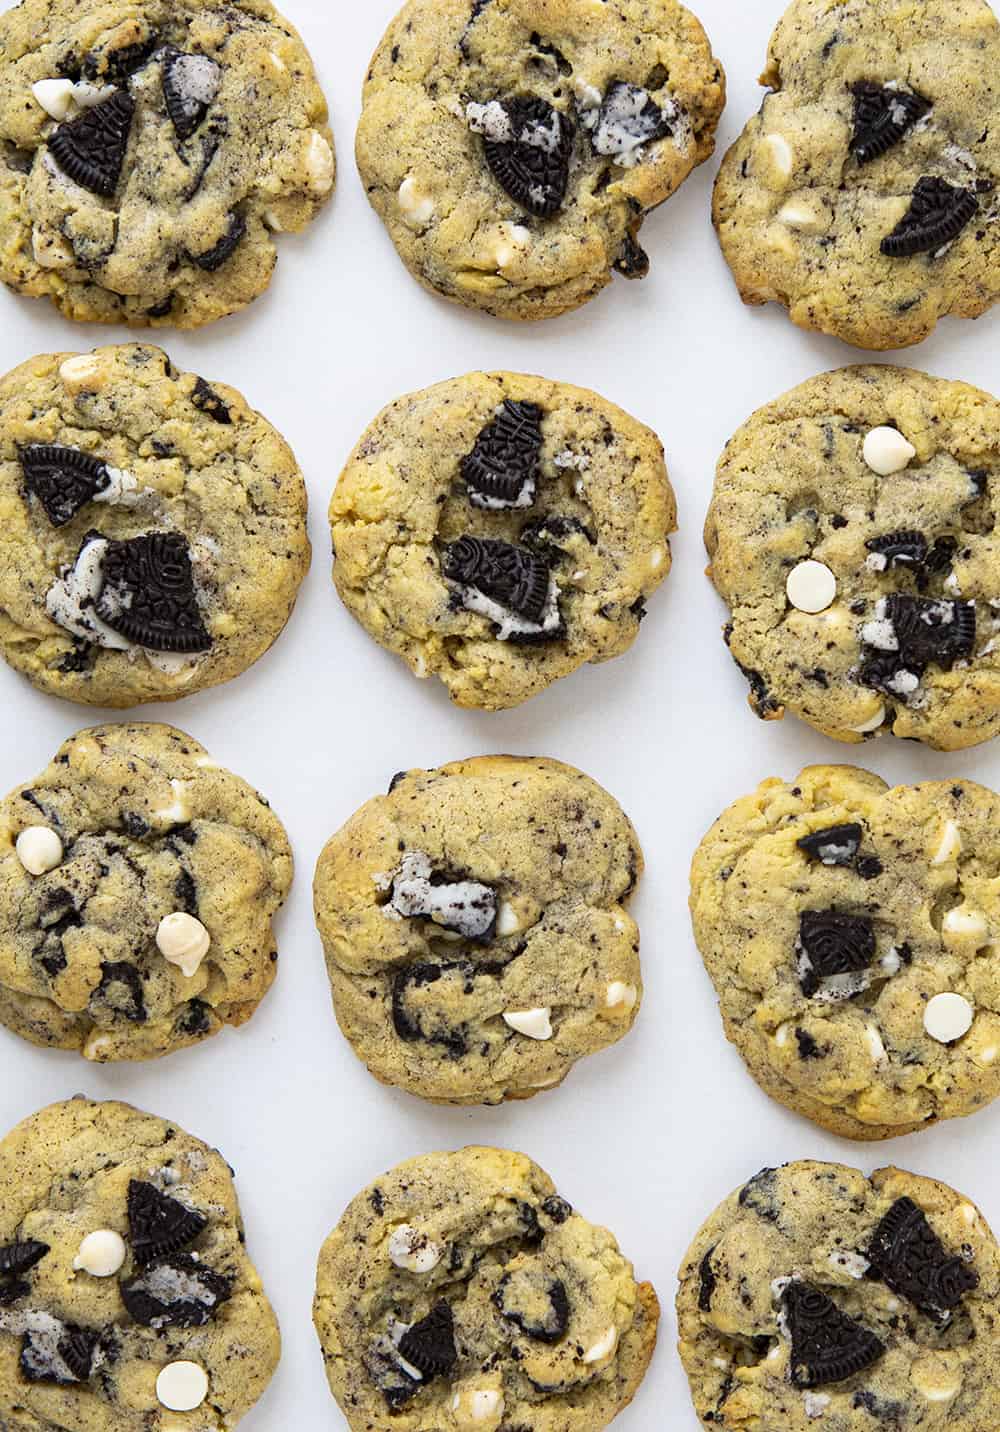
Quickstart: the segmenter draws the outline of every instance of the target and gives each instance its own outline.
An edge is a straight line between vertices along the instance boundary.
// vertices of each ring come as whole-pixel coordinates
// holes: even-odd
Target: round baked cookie
[[[659,439],[651,430],[593,392],[536,377],[506,373],[474,373],[398,399],[379,414],[350,457],[332,498],[330,514],[335,557],[334,579],[344,604],[380,645],[401,656],[419,678],[436,675],[459,705],[490,710],[514,707],[585,664],[618,657],[634,644],[649,598],[671,569],[669,537],[676,527],[676,506]]]
[[[994,531],[1000,509],[1000,403],[981,390],[903,369],[877,366],[844,369],[812,379],[756,413],[729,443],[720,461],[705,536],[711,558],[710,577],[732,612],[725,639],[750,684],[750,706],[761,719],[778,719],[788,711],[835,739],[854,743],[890,732],[946,751],[970,747],[995,735],[1000,727],[1000,565]]]
[[[310,560],[306,489],[293,453],[275,429],[233,389],[176,370],[162,349],[128,343],[84,355],[56,354],[31,359],[0,380],[0,654],[41,691],[80,702],[118,708],[179,698],[224,682],[244,671],[267,651],[286,625]]]
[[[987,0],[793,0],[774,33],[762,83],[770,88],[761,108],[724,159],[715,188],[714,217],[723,250],[745,303],[780,302],[801,327],[824,331],[865,349],[897,349],[922,341],[945,314],[975,319],[1000,298],[1000,103],[994,77],[1000,64],[1000,26]]]
[[[725,77],[698,20],[675,0],[619,0],[613,7],[586,0],[409,0],[386,32],[367,72],[356,158],[367,192],[409,271],[425,286],[453,301],[516,321],[550,318],[585,303],[611,281],[613,269],[628,278],[644,278],[650,264],[637,239],[645,214],[671,196],[696,166],[710,157],[725,96]]]
[[[472,1147],[453,1153],[431,1153],[407,1161],[385,1175],[353,1200],[320,1253],[314,1315],[331,1389],[353,1432],[380,1432],[390,1424],[401,1432],[471,1428],[478,1432],[600,1432],[634,1398],[654,1351],[660,1309],[651,1284],[639,1284],[612,1234],[585,1221],[557,1191],[549,1177],[525,1156],[504,1150]]]
[[[721,1205],[702,1228],[682,1264],[677,1305],[681,1353],[699,1419],[709,1432],[745,1432],[751,1428],[799,1432],[871,1432],[882,1427],[897,1432],[983,1432],[1000,1424],[1000,1386],[995,1375],[1000,1348],[1000,1250],[983,1216],[971,1202],[942,1183],[889,1167],[868,1177],[840,1164],[800,1162],[762,1171]]]
[[[696,939],[717,991],[726,1032],[768,1094],[841,1136],[875,1140],[905,1134],[937,1120],[971,1114],[1000,1095],[1000,964],[993,943],[1000,933],[996,830],[1000,824],[1000,798],[980,785],[954,780],[891,788],[875,775],[844,765],[806,768],[791,784],[771,779],[726,811],[703,840],[693,862],[691,904]]]
[[[460,1104],[497,1104],[508,1098],[526,1098],[561,1083],[577,1060],[617,1042],[631,1029],[642,994],[638,928],[623,907],[642,875],[643,859],[636,833],[617,801],[587,776],[554,760],[490,756],[396,776],[388,793],[363,806],[325,848],[316,871],[315,902],[338,1021],[351,1046],[378,1079],[433,1101]]]
[[[335,164],[325,102],[310,58],[296,31],[267,0],[24,0],[0,18],[0,279],[18,292],[51,299],[66,317],[84,321],[195,328],[246,306],[267,288],[277,257],[272,233],[305,228],[328,198],[334,186]]]
[[[97,1062],[153,1058],[190,1045],[250,1018],[275,979],[277,954],[271,923],[292,885],[292,856],[284,829],[265,801],[244,781],[220,767],[197,741],[166,725],[107,725],[82,731],[67,741],[37,780],[16,790],[0,805],[0,1022],[35,1044],[74,1050]]]
[[[279,1326],[249,1256],[232,1173],[221,1154],[166,1120],[119,1103],[95,1103],[82,1096],[42,1110],[19,1125],[0,1144],[0,1414],[12,1432],[176,1432],[234,1428],[266,1389],[280,1357]]]

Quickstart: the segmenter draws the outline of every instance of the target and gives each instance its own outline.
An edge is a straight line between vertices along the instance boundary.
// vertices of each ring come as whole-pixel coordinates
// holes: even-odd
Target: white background
[[[407,275],[364,197],[352,158],[362,75],[397,0],[283,0],[315,57],[332,109],[341,172],[333,206],[304,237],[284,237],[274,286],[249,312],[196,334],[158,334],[177,365],[235,385],[291,440],[310,485],[315,562],[288,631],[264,661],[227,687],[136,715],[176,722],[268,795],[292,835],[299,877],[278,929],[282,957],[277,985],[248,1026],[156,1064],[93,1068],[76,1056],[34,1049],[0,1028],[0,1125],[5,1129],[44,1104],[82,1091],[97,1098],[123,1098],[170,1118],[222,1149],[236,1170],[252,1251],[283,1324],[285,1356],[267,1396],[242,1425],[250,1432],[340,1428],[309,1319],[316,1252],[352,1196],[385,1169],[416,1153],[478,1141],[522,1149],[543,1164],[583,1214],[614,1229],[641,1276],[655,1281],[665,1310],[659,1353],[622,1432],[693,1432],[697,1425],[674,1347],[675,1270],[701,1220],[736,1186],[764,1165],[812,1155],[873,1167],[889,1161],[954,1182],[1000,1223],[994,1156],[1000,1106],[879,1149],[837,1140],[767,1101],[724,1040],[712,991],[692,939],[686,906],[688,863],[698,840],[724,806],[769,775],[793,776],[803,764],[858,758],[893,782],[958,774],[1000,784],[996,747],[948,757],[889,739],[852,752],[793,722],[758,724],[719,633],[725,613],[705,578],[701,531],[717,458],[727,438],[755,408],[815,373],[861,359],[854,349],[795,329],[780,309],[744,310],[712,236],[709,196],[719,157],[700,169],[642,231],[653,269],[645,283],[616,282],[581,312],[537,326],[512,326],[429,297]],[[585,769],[617,796],[637,823],[649,866],[633,908],[641,926],[647,1002],[629,1039],[579,1067],[562,1089],[500,1110],[442,1110],[376,1084],[350,1051],[335,1025],[311,904],[311,872],[324,841],[398,770],[494,751],[555,756]],[[459,712],[436,683],[421,683],[366,636],[341,607],[331,584],[326,506],[341,466],[366,424],[393,397],[479,367],[538,372],[596,389],[659,431],[681,505],[675,567],[629,656],[567,679],[519,711],[494,715]],[[761,100],[756,81],[782,0],[698,0],[697,8],[730,78],[730,102],[720,130],[720,156]],[[0,666],[0,788],[34,778],[69,734],[104,714],[43,697]],[[128,340],[128,331],[71,326],[45,304],[0,293],[0,370],[37,353]],[[904,362],[1000,391],[996,317],[949,323]]]

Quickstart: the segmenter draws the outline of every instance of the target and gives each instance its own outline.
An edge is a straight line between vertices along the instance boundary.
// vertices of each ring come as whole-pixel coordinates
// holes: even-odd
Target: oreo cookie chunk
[[[249,1020],[274,981],[277,957],[272,921],[291,888],[292,859],[285,831],[262,797],[211,759],[199,742],[168,726],[132,724],[93,727],[69,739],[32,784],[15,789],[0,807],[0,1022],[37,1045],[73,1050],[97,1062],[156,1058]],[[136,1262],[142,1266],[187,1250],[194,1236],[160,1188],[136,1191],[135,1214],[149,1234],[135,1237]],[[0,1246],[0,1302],[21,1277]]]
[[[486,756],[427,772],[415,770],[398,777],[389,793],[369,801],[329,842],[318,863],[314,888],[316,917],[324,946],[337,1020],[354,1050],[379,1080],[435,1102],[473,1105],[527,1097],[560,1084],[578,1059],[613,1044],[629,1031],[638,1011],[642,990],[637,927],[623,908],[643,871],[641,851],[631,825],[613,798],[580,772],[550,760]]]
[[[712,581],[731,611],[725,634],[731,655],[750,683],[750,706],[761,719],[778,719],[788,711],[840,742],[858,743],[891,733],[945,750],[969,748],[1000,732],[1000,575],[992,534],[1000,509],[1000,456],[995,439],[1000,403],[980,390],[902,369],[881,366],[844,369],[812,379],[755,413],[727,446],[719,465],[706,531]]]
[[[608,1425],[636,1394],[655,1347],[659,1309],[653,1288],[637,1279],[611,1234],[588,1223],[557,1197],[545,1172],[521,1155],[498,1149],[470,1148],[458,1152],[423,1155],[395,1168],[353,1201],[319,1254],[314,1315],[332,1393],[354,1432],[390,1425],[397,1415],[411,1426],[504,1429],[555,1427],[571,1432],[593,1432]]]
[[[0,147],[14,159],[5,168],[13,192],[0,223],[0,280],[17,292],[50,298],[68,318],[82,321],[195,328],[245,307],[267,288],[276,261],[275,232],[303,230],[325,205],[334,187],[335,163],[326,107],[310,57],[295,30],[266,2],[247,14],[223,0],[193,0],[183,5],[136,6],[129,0],[29,0],[0,17]]]
[[[799,1162],[774,1171],[775,1221],[766,1225],[733,1194],[708,1218],[682,1263],[677,1304],[681,1353],[698,1416],[708,1432],[742,1424],[748,1389],[754,1392],[754,1415],[763,1427],[804,1432],[818,1424],[862,1432],[881,1426],[914,1432],[936,1425],[971,1432],[993,1425],[1000,1414],[1000,1394],[994,1373],[1000,1342],[989,1291],[1000,1274],[1000,1250],[982,1215],[968,1200],[943,1184],[895,1169],[880,1170],[869,1179],[857,1170],[837,1164]],[[954,1321],[946,1326],[905,1301],[906,1292],[887,1282],[873,1259],[888,1260],[900,1281],[909,1282],[899,1257],[912,1269],[946,1266],[945,1248],[961,1249],[962,1285],[945,1276]],[[906,1253],[896,1240],[903,1230],[913,1229],[916,1241]],[[712,1271],[711,1298],[703,1297],[706,1258]]]
[[[792,0],[772,37],[762,82],[770,92],[722,163],[716,185],[714,215],[723,250],[745,303],[782,302],[798,325],[831,334],[859,347],[881,350],[902,348],[926,339],[942,316],[979,317],[1000,298],[1000,245],[995,224],[1000,176],[1000,108],[992,78],[1000,59],[1000,26],[987,0],[925,0],[909,7],[878,0],[845,9],[820,0]]]
[[[78,356],[61,354],[34,359],[0,380],[0,499],[8,516],[8,559],[0,583],[4,620],[0,635],[0,653],[41,690],[82,702],[119,708],[180,697],[228,680],[256,661],[282,632],[309,562],[305,486],[293,455],[271,426],[236,393],[175,370],[162,350],[145,345],[121,345]],[[80,416],[96,404],[105,415],[91,432]]]
[[[848,766],[813,766],[789,782],[770,780],[726,810],[704,838],[692,863],[691,906],[695,937],[719,998],[724,1027],[760,1086],[776,1100],[840,1136],[872,1141],[907,1134],[938,1120],[972,1114],[1000,1095],[1000,1072],[993,1054],[1000,1037],[1000,1021],[981,984],[981,971],[1000,921],[1000,899],[973,873],[987,864],[1000,811],[1000,798],[982,786],[951,780],[890,788],[876,776]],[[944,1308],[928,1285],[924,1303]]]
[[[725,96],[725,78],[699,22],[676,0],[624,0],[598,14],[590,0],[561,0],[557,15],[536,0],[523,7],[484,3],[453,4],[444,14],[437,0],[408,0],[384,35],[367,74],[356,150],[365,189],[407,267],[420,282],[453,301],[510,319],[545,319],[578,307],[609,284],[615,271],[639,279],[649,268],[636,238],[647,213],[669,198],[694,169],[710,157]]]
[[[7,1248],[45,1250],[40,1257],[17,1256],[25,1287],[14,1302],[0,1300],[0,1408],[15,1409],[24,1426],[50,1426],[55,1405],[62,1425],[102,1432],[138,1432],[140,1425],[168,1424],[180,1408],[234,1428],[263,1394],[277,1365],[281,1346],[277,1323],[246,1250],[244,1230],[231,1172],[221,1155],[173,1124],[120,1103],[95,1103],[81,1096],[45,1109],[20,1124],[0,1144],[0,1238],[19,1240]],[[25,1169],[46,1169],[44,1186],[25,1176]],[[191,1252],[151,1252],[183,1241]]]
[[[458,704],[490,710],[514,707],[583,664],[617,657],[635,641],[648,599],[669,572],[676,509],[659,440],[652,432],[595,394],[548,380],[505,373],[474,373],[400,399],[382,412],[363,436],[341,476],[330,507],[336,588],[349,609],[381,645],[403,657],[418,676],[438,675]]]

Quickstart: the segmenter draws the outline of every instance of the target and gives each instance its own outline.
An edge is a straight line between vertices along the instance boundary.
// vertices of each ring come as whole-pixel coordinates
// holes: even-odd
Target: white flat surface
[[[697,841],[724,806],[768,776],[856,756],[893,782],[959,774],[1000,785],[998,747],[948,757],[888,740],[852,753],[794,722],[758,724],[745,705],[745,685],[720,640],[724,611],[705,579],[701,528],[721,447],[752,410],[813,374],[862,358],[854,349],[797,331],[779,309],[743,310],[712,235],[708,205],[718,157],[700,170],[643,230],[653,272],[643,284],[618,282],[576,315],[533,327],[510,326],[430,298],[408,277],[364,197],[352,157],[362,75],[396,0],[285,0],[284,8],[310,44],[331,104],[341,165],[333,207],[304,238],[285,238],[272,290],[247,313],[195,335],[157,335],[179,366],[234,384],[290,438],[310,484],[315,562],[289,630],[256,670],[219,690],[136,715],[174,721],[267,794],[291,831],[299,878],[279,927],[282,961],[276,987],[249,1026],[157,1064],[92,1068],[77,1057],[34,1049],[0,1028],[0,1127],[73,1092],[127,1100],[169,1117],[221,1148],[237,1171],[253,1254],[281,1318],[286,1353],[269,1393],[242,1425],[249,1432],[315,1432],[344,1425],[328,1394],[309,1314],[317,1249],[351,1197],[383,1170],[416,1153],[478,1141],[522,1149],[544,1165],[582,1213],[613,1228],[641,1275],[655,1281],[666,1311],[656,1362],[621,1432],[693,1432],[697,1425],[676,1353],[672,1309],[676,1268],[701,1219],[759,1167],[809,1155],[874,1167],[889,1161],[954,1182],[1000,1223],[993,1148],[1000,1133],[1000,1107],[881,1148],[843,1143],[767,1101],[726,1044],[686,914],[687,868]],[[580,766],[612,790],[638,824],[649,866],[633,909],[642,927],[647,1000],[633,1035],[580,1067],[560,1091],[500,1110],[438,1110],[375,1084],[336,1029],[311,908],[312,867],[326,838],[398,770],[494,751],[555,756]],[[496,715],[463,713],[373,644],[341,608],[329,579],[327,501],[343,461],[368,421],[394,396],[478,367],[533,371],[596,389],[660,431],[681,506],[675,568],[628,657],[569,678],[519,711]],[[43,697],[0,666],[0,788],[35,777],[68,734],[105,714]],[[720,134],[720,155],[761,100],[756,81],[782,0],[698,0],[697,9],[729,74],[731,96]],[[38,353],[129,340],[127,330],[72,327],[45,304],[0,293],[0,369]],[[1000,391],[999,316],[975,324],[951,322],[901,361]]]

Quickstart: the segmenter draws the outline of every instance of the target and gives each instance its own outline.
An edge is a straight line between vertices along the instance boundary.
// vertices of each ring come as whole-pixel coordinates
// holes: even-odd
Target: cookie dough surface
[[[86,729],[67,741],[37,780],[13,792],[0,806],[0,1021],[32,1043],[78,1051],[99,1062],[157,1057],[248,1021],[274,980],[277,954],[271,923],[292,884],[292,856],[285,831],[266,803],[249,785],[217,764],[197,741],[166,725],[121,725]],[[52,843],[52,855],[38,874],[32,856],[41,835]]]
[[[477,1432],[599,1432],[635,1397],[655,1347],[659,1309],[652,1285],[639,1284],[611,1233],[587,1223],[556,1191],[548,1175],[522,1155],[492,1148],[466,1148],[460,1152],[427,1154],[397,1166],[355,1199],[320,1253],[314,1313],[330,1386],[353,1432],[379,1432],[389,1425],[403,1432],[473,1429]]]
[[[81,355],[44,355],[28,361],[0,380],[0,650],[7,661],[42,691],[80,702],[117,708],[173,700],[233,678],[261,657],[284,629],[310,561],[305,485],[293,453],[275,429],[233,389],[176,370],[162,349],[129,343]]]
[[[276,260],[274,232],[303,230],[333,191],[335,164],[326,106],[309,56],[295,29],[265,0],[23,0],[0,18],[0,278],[18,292],[50,298],[65,316],[80,321],[197,327],[242,308],[267,289]]]
[[[796,323],[871,350],[901,348],[924,340],[944,315],[978,318],[1000,298],[1000,102],[994,79],[1000,59],[1000,26],[987,0],[921,0],[916,5],[874,0],[794,0],[775,30],[762,83],[770,88],[761,107],[723,161],[716,185],[714,217],[724,252],[745,303],[782,302]]]
[[[578,1059],[613,1044],[631,1029],[642,997],[638,928],[623,907],[642,874],[642,855],[634,829],[616,801],[586,775],[546,758],[483,757],[397,776],[389,793],[365,805],[329,843],[318,864],[314,898],[339,1025],[361,1059],[380,1080],[433,1100],[467,1105],[524,1098],[561,1083]]]
[[[357,160],[368,195],[407,267],[426,287],[454,301],[516,320],[545,319],[582,305],[611,281],[613,269],[630,278],[643,278],[650,264],[636,238],[646,213],[668,198],[696,166],[710,157],[725,96],[725,78],[699,22],[675,0],[621,0],[612,7],[587,0],[410,0],[390,26],[369,67],[357,140]]]
[[[816,766],[805,770],[791,783],[770,779],[723,814],[699,847],[693,863],[691,903],[696,939],[716,988],[726,1030],[758,1082],[774,1098],[842,1136],[872,1140],[905,1134],[936,1120],[971,1114],[1000,1095],[1000,967],[992,945],[1000,926],[997,880],[1000,875],[1000,797],[966,780],[890,788],[878,777],[848,766]],[[956,1003],[963,1020],[956,1028],[939,1027],[934,1013]]]
[[[857,742],[890,732],[950,751],[989,740],[1000,728],[1000,551],[994,531],[1000,502],[1000,403],[983,391],[899,368],[874,366],[844,369],[814,378],[757,412],[730,442],[720,461],[706,532],[713,582],[732,612],[726,641],[751,684],[750,705],[765,720],[791,713],[839,741]]]
[[[652,431],[592,392],[533,376],[474,373],[398,399],[380,414],[355,449],[338,483],[330,508],[337,589],[349,610],[381,645],[402,657],[418,677],[437,675],[458,705],[492,710],[516,706],[585,664],[622,655],[636,641],[646,602],[671,569],[669,538],[676,525],[676,507],[659,440]]]
[[[843,1165],[803,1162],[763,1171],[721,1205],[700,1231],[681,1268],[678,1304],[680,1348],[698,1415],[708,1432],[748,1432],[755,1427],[800,1432],[866,1432],[888,1427],[903,1432],[982,1432],[1000,1422],[1000,1394],[995,1373],[1000,1346],[997,1300],[1000,1289],[1000,1251],[982,1215],[966,1198],[940,1183],[890,1167],[870,1177]]]
[[[0,1229],[4,1270],[0,1278],[0,1418],[15,1432],[172,1432],[178,1429],[233,1429],[263,1393],[281,1356],[278,1324],[245,1248],[245,1234],[231,1171],[220,1154],[172,1123],[119,1103],[96,1103],[81,1097],[51,1106],[24,1121],[0,1143]],[[185,1416],[170,1407],[179,1405],[178,1391],[194,1388]]]

